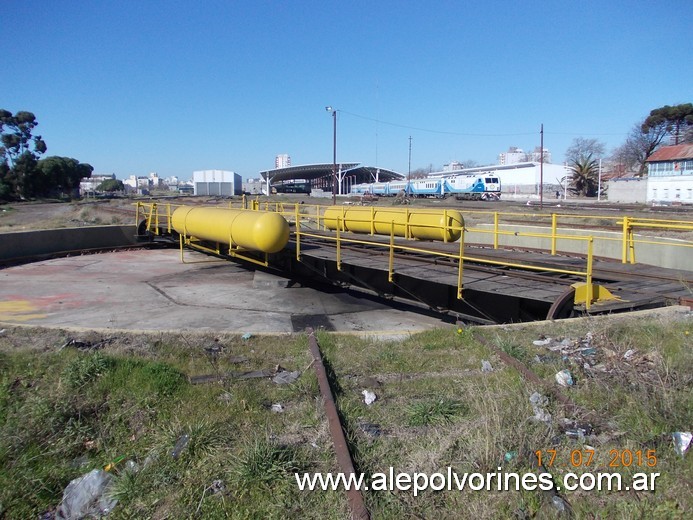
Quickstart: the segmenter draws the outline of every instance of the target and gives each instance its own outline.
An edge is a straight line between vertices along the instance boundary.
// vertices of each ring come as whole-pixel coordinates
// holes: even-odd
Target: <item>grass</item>
[[[305,336],[254,337],[246,342],[231,334],[115,334],[108,339],[86,331],[73,338],[92,343],[110,339],[98,352],[82,352],[66,346],[66,332],[7,327],[0,337],[0,518],[34,518],[57,507],[70,480],[115,461],[111,493],[119,501],[110,518],[347,518],[348,512],[344,491],[299,492],[293,472],[334,472],[338,469]],[[548,468],[557,480],[571,468],[565,465],[574,451],[586,449],[580,441],[564,435],[565,421],[591,423],[595,431],[583,441],[595,449],[594,466],[573,468],[577,471],[660,472],[656,493],[564,492],[576,518],[685,518],[693,506],[689,491],[693,458],[675,455],[670,433],[689,430],[693,420],[690,320],[670,321],[654,318],[625,321],[592,321],[516,327],[443,329],[410,336],[401,342],[384,342],[319,332],[317,337],[334,378],[336,400],[358,472],[444,472],[448,466],[457,472],[534,471],[531,453],[555,448],[559,462]],[[414,497],[411,492],[366,492],[364,497],[373,518],[557,518],[549,497],[540,492],[428,491]],[[575,375],[576,386],[560,390],[579,406],[575,413],[551,397],[547,409],[554,419],[549,424],[533,421],[529,394],[555,386],[552,375],[565,367]],[[304,372],[293,385],[276,385],[268,379],[226,380],[202,385],[191,385],[187,376],[256,370],[276,366]],[[580,340],[589,332],[598,354],[589,362],[602,364],[607,371],[585,369],[581,358],[549,354],[546,348],[531,343],[542,336]],[[526,381],[473,337],[478,335],[529,366],[544,382],[538,387]],[[658,461],[655,469],[636,465],[609,468],[611,450],[654,450]],[[374,391],[379,399],[369,407],[363,402],[362,389]],[[490,359],[495,371],[481,372],[481,359]],[[213,344],[223,347],[212,357],[204,349]],[[283,405],[281,414],[271,410],[275,402]],[[636,352],[628,362],[623,358],[628,349]]]

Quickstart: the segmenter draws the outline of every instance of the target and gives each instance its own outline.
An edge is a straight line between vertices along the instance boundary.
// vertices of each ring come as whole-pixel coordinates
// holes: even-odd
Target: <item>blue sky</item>
[[[634,124],[661,105],[693,102],[693,45],[690,39],[691,0],[674,0],[664,3],[624,1],[471,2],[459,1],[159,1],[3,1],[0,46],[3,64],[0,109],[34,111],[50,155],[70,156],[93,165],[96,173],[114,173],[120,178],[152,172],[187,179],[196,169],[228,169],[250,178],[273,166],[275,154],[289,153],[293,164],[332,162],[332,119],[325,106],[338,108],[337,161],[352,161],[407,172],[410,135],[412,139],[412,169],[471,159],[481,164],[495,163],[498,154],[513,145],[529,151],[539,144],[539,127],[544,123],[545,145],[558,163],[575,137],[599,138],[611,149],[621,144]]]

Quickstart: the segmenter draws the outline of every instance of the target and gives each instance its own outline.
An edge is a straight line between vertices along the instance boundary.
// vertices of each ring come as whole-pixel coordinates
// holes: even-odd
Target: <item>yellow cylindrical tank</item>
[[[289,238],[289,224],[280,214],[272,212],[200,207],[181,206],[172,213],[172,226],[180,235],[191,236],[203,240],[226,244],[247,249],[269,253],[276,253],[285,247]]]
[[[383,235],[390,235],[393,220],[395,236],[406,237],[406,224],[409,223],[409,237],[425,240],[436,240],[454,242],[460,238],[464,222],[461,212],[455,210],[383,208],[373,207],[358,207],[354,208],[332,207],[325,210],[324,217],[324,225],[331,230],[336,230],[338,219],[340,223],[340,230],[361,233],[372,233]]]

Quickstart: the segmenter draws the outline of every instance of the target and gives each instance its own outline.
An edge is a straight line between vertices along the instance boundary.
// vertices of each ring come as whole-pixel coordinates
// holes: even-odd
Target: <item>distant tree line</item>
[[[93,171],[93,166],[68,157],[51,156],[39,159],[47,150],[46,144],[40,135],[35,135],[34,130],[38,125],[35,114],[25,111],[19,111],[14,114],[4,109],[0,109],[0,200],[17,200],[46,197],[72,197],[77,195],[80,181],[83,177],[90,177]]]

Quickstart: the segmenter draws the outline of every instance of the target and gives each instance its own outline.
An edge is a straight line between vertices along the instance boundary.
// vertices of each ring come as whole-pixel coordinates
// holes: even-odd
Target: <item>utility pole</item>
[[[540,201],[540,209],[543,209],[543,175],[544,153],[544,146],[543,141],[544,135],[543,124],[542,122],[540,133],[541,137],[540,142],[540,185],[539,189]]]
[[[413,137],[409,136],[409,154],[408,171],[408,175],[407,179],[409,183],[411,180],[411,160],[412,142],[412,138]]]
[[[333,166],[332,170],[333,184],[333,205],[336,205],[337,179],[336,152],[336,145],[337,119],[336,121],[337,110],[330,106],[325,107],[326,111],[331,112],[333,119]]]

